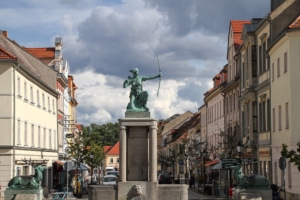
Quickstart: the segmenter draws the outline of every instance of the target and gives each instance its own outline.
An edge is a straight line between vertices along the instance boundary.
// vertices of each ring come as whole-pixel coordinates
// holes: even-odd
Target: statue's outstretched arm
[[[156,76],[142,76],[142,80],[144,81],[148,80],[152,80],[153,79],[162,77],[162,73],[160,73]]]

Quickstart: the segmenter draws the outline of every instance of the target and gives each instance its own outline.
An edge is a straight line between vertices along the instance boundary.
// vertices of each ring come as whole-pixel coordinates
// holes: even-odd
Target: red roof
[[[300,14],[289,26],[289,28],[293,29],[294,28],[300,28]]]
[[[40,59],[54,59],[55,57],[55,48],[51,47],[35,48],[28,48],[25,47],[23,48],[27,51],[31,54]]]
[[[104,151],[105,153],[109,151],[112,146],[104,146]]]
[[[1,47],[0,48],[0,59],[11,59],[16,60],[17,58],[13,55],[11,54]]]
[[[119,155],[119,151],[120,147],[119,148],[120,144],[119,146],[119,141],[116,143],[108,150],[107,155]]]
[[[79,129],[77,130],[82,130],[82,124],[76,124],[76,127]]]
[[[243,29],[243,25],[246,24],[251,24],[251,21],[247,20],[230,20],[231,26],[233,31],[233,35],[235,50],[237,50],[237,48],[244,42],[241,39],[241,34]]]

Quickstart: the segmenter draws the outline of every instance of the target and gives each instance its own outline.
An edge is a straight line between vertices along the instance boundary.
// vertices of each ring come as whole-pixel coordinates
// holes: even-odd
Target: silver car
[[[104,176],[103,180],[103,184],[106,185],[116,185],[117,183],[117,176],[113,175],[107,175],[105,176]]]

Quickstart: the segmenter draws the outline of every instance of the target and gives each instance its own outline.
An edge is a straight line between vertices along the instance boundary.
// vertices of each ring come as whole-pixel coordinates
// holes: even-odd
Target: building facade
[[[3,140],[0,141],[0,154],[1,158],[0,167],[1,172],[0,177],[2,188],[5,190],[7,184],[12,177],[18,175],[29,175],[33,173],[32,166],[22,160],[26,158],[35,163],[45,164],[48,168],[44,174],[44,178],[42,182],[44,186],[52,185],[52,172],[53,174],[52,164],[58,157],[57,130],[57,103],[58,94],[56,90],[56,71],[49,67],[33,56],[17,44],[8,39],[5,31],[0,36],[0,47],[1,51],[0,55],[0,80],[1,84],[0,91],[0,124],[2,128],[2,132]]]

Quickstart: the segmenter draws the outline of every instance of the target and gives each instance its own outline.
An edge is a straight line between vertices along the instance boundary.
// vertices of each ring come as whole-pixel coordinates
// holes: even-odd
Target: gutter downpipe
[[[15,166],[15,151],[16,143],[15,138],[16,140],[15,133],[16,133],[15,129],[16,125],[15,126],[16,116],[16,90],[15,86],[16,88],[15,79],[16,81],[15,76],[15,70],[19,68],[21,64],[17,63],[17,67],[13,67],[13,178],[15,175],[15,171],[16,173]]]

